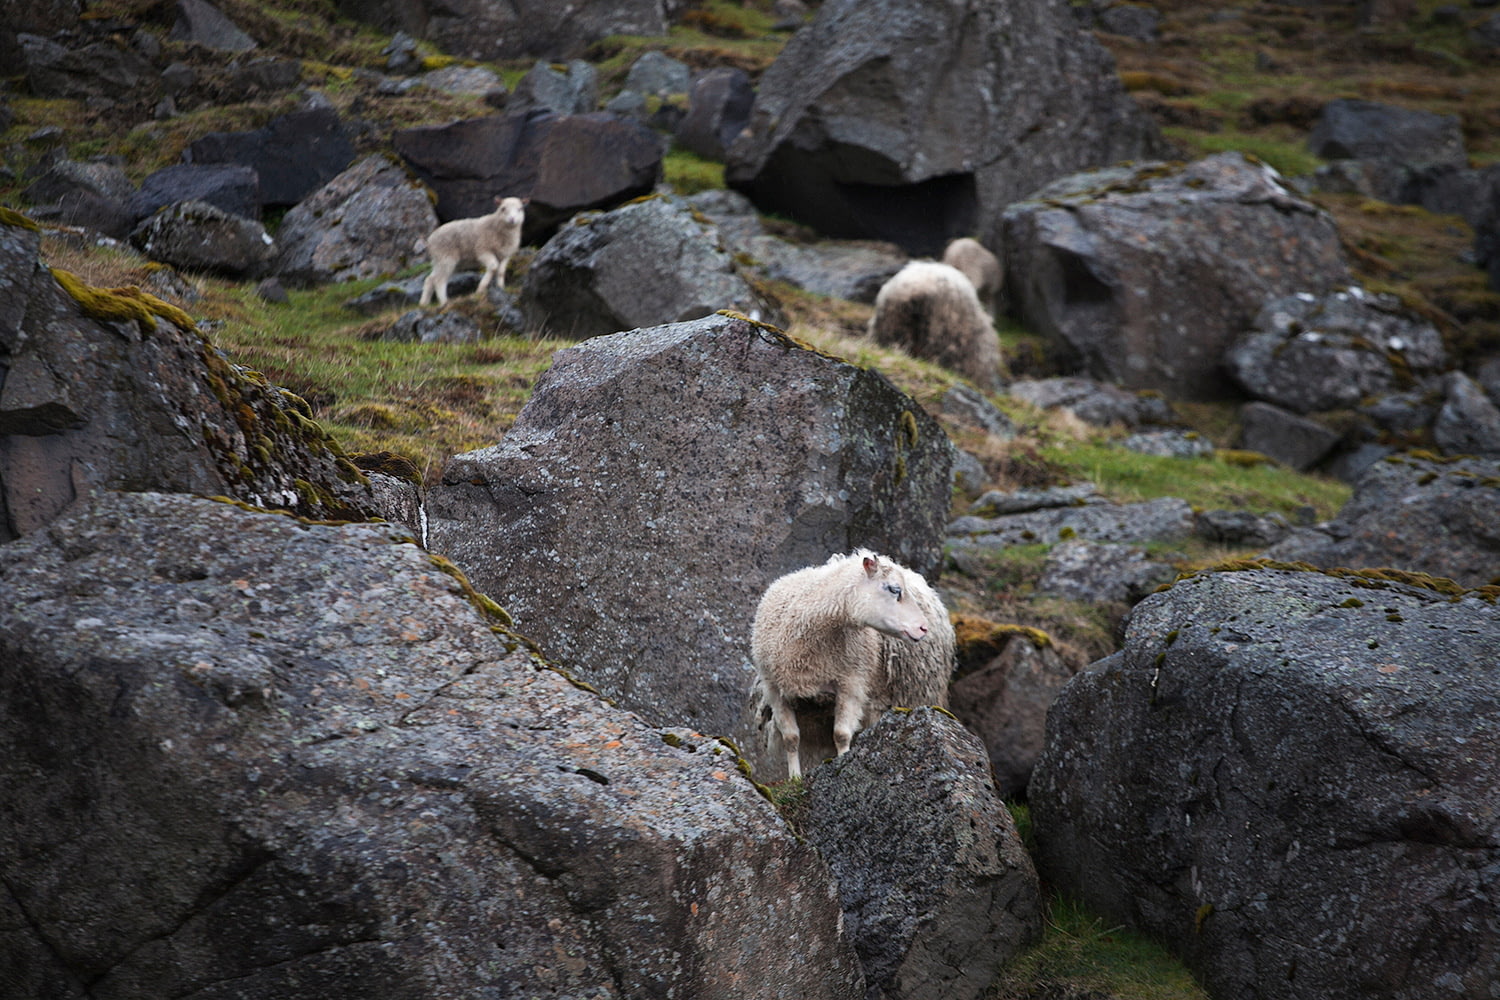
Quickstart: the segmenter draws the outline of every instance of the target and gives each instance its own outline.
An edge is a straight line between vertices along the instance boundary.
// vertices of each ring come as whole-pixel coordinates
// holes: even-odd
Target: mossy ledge
[[[1031,626],[997,623],[978,617],[966,615],[951,615],[957,643],[961,650],[969,651],[977,646],[988,648],[993,656],[1011,636],[1020,636],[1040,650],[1053,646],[1054,640],[1047,632]]]
[[[196,323],[185,311],[141,290],[138,286],[133,285],[117,288],[101,289],[90,285],[76,274],[59,268],[50,268],[51,273],[62,289],[79,304],[85,315],[97,320],[108,322],[135,322],[143,334],[156,331],[158,317],[164,319],[186,332],[198,332]]]
[[[1500,596],[1500,585],[1490,584],[1471,589],[1450,579],[1425,573],[1388,568],[1351,569],[1342,567],[1322,568],[1303,562],[1286,562],[1269,559],[1238,559],[1226,561],[1196,572],[1179,575],[1173,582],[1160,585],[1154,593],[1166,592],[1179,583],[1214,573],[1243,572],[1261,570],[1273,570],[1289,572],[1314,573],[1348,581],[1353,586],[1374,590],[1391,589],[1398,586],[1429,591],[1455,601],[1472,596],[1493,605]],[[1353,606],[1346,601],[1341,607]]]
[[[0,224],[8,226],[26,229],[33,232],[40,232],[42,227],[28,216],[6,206],[0,205]]]

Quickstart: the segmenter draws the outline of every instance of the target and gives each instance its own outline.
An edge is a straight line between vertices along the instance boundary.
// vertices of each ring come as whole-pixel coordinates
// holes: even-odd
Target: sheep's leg
[[[478,255],[479,262],[484,265],[485,270],[476,292],[477,296],[484,296],[497,274],[502,268],[502,262],[494,253],[485,251]]]
[[[800,755],[800,731],[793,707],[781,692],[773,688],[769,691],[773,723],[777,728],[786,754],[788,778],[801,778]]]
[[[447,292],[447,286],[450,278],[457,265],[458,261],[450,258],[436,258],[433,263],[433,269],[424,283],[423,293],[420,300],[419,305],[425,305],[430,301],[434,290],[440,306],[446,306],[448,301]]]
[[[846,679],[840,686],[836,696],[834,725],[833,730],[836,755],[844,755],[850,748],[853,737],[863,723],[863,719],[868,702],[868,690],[863,678],[857,676]]]

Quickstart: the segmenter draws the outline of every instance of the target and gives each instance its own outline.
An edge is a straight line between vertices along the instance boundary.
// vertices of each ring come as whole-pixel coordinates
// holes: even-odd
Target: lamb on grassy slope
[[[872,724],[885,709],[895,706],[946,705],[955,649],[954,629],[940,599],[919,574],[875,553],[862,549],[780,577],[769,586],[759,604],[752,628],[752,660],[757,674],[758,718],[769,713],[768,750],[779,741],[785,753],[789,777],[801,777],[801,739],[795,702],[833,700],[833,742],[836,754],[846,753],[856,731]]]
[[[911,261],[884,284],[876,297],[875,311],[868,326],[868,335],[878,343],[900,348],[913,356],[935,362],[969,378],[980,389],[991,393],[1004,387],[1000,343],[991,319],[980,303],[972,281],[951,265],[929,261]]]
[[[419,304],[426,307],[435,293],[440,306],[447,306],[447,283],[460,262],[473,261],[486,268],[476,293],[482,296],[497,277],[503,287],[505,271],[509,261],[519,248],[524,215],[524,201],[517,197],[495,198],[496,211],[484,216],[450,221],[438,227],[426,240],[433,269],[424,282]]]
[[[977,296],[981,304],[992,317],[998,312],[999,300],[1003,279],[1003,271],[997,256],[975,239],[964,237],[950,241],[944,251],[941,262],[954,267],[966,276],[975,288]]]

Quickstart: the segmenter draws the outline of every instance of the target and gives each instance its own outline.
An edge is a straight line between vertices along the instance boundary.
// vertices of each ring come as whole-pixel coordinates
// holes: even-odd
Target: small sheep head
[[[518,226],[524,222],[525,212],[525,205],[529,203],[529,198],[507,197],[495,197],[496,213],[508,224]]]
[[[915,601],[905,600],[904,578],[899,568],[890,562],[865,551],[862,555],[865,576],[862,605],[858,615],[864,624],[888,635],[906,638],[913,642],[921,641],[929,632],[929,625]]]

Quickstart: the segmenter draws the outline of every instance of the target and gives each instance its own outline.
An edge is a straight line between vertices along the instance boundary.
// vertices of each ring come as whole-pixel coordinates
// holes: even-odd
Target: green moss
[[[1242,572],[1268,570],[1319,574],[1346,581],[1352,586],[1375,590],[1385,590],[1397,585],[1431,592],[1455,600],[1467,597],[1475,597],[1493,604],[1500,595],[1500,585],[1490,584],[1476,588],[1469,588],[1452,580],[1423,573],[1387,568],[1360,569],[1336,568],[1320,568],[1304,562],[1286,562],[1261,558],[1228,560],[1196,573],[1181,574],[1170,584],[1163,584],[1153,592],[1162,592],[1179,583],[1210,573]],[[1363,604],[1352,598],[1340,606],[1357,607]]]
[[[434,567],[457,581],[464,595],[477,610],[487,619],[498,624],[504,629],[508,630],[514,627],[514,620],[497,602],[476,590],[461,570],[451,561],[440,555],[428,553],[428,558]],[[534,647],[530,640],[525,640],[527,645]]]
[[[351,468],[369,471],[407,480],[419,486],[423,484],[423,477],[413,461],[406,457],[387,450],[353,456]]]
[[[196,323],[183,310],[145,292],[135,285],[120,288],[102,289],[90,285],[77,275],[59,268],[51,268],[51,273],[66,293],[78,302],[84,314],[94,319],[107,322],[135,322],[143,334],[155,331],[158,318],[165,319],[184,331],[197,332]]]
[[[0,204],[0,224],[26,229],[35,232],[40,232],[41,228],[34,220],[15,210]]]
[[[1246,467],[1272,464],[1272,460],[1267,456],[1255,451],[1232,449],[1216,449],[1214,458],[1231,466]]]

